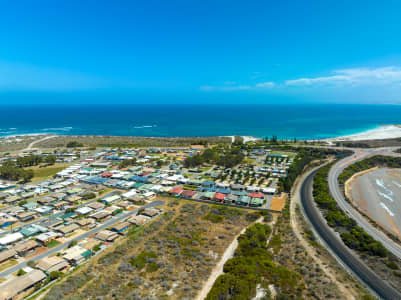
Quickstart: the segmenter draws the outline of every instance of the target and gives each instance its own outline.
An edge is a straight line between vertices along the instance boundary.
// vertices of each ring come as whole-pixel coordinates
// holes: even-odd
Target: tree
[[[32,268],[34,268],[35,267],[37,263],[34,261],[31,260],[27,262],[27,265]]]
[[[53,272],[50,272],[49,276],[51,281],[59,278],[64,274],[61,272],[55,271],[51,271]]]
[[[81,143],[76,141],[70,141],[72,142],[68,142],[66,146],[68,148],[72,148],[81,147],[85,146]]]
[[[136,158],[131,158],[133,159],[127,159],[121,162],[119,166],[120,170],[121,169],[125,168],[129,166],[135,165],[136,161]]]
[[[24,170],[21,175],[22,175],[23,182],[29,182],[34,176],[34,171],[31,169],[27,170]]]
[[[17,274],[17,276],[21,276],[27,273],[22,269],[20,269]]]
[[[56,159],[57,159],[55,155],[49,155],[45,158],[45,162],[50,165],[54,165],[56,161]]]
[[[73,240],[69,243],[68,248],[70,248],[78,244],[78,241],[74,240]]]

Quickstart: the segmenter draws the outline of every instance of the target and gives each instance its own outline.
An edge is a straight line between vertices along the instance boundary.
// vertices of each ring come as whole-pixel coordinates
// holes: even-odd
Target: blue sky
[[[208,0],[156,1],[74,1],[5,1],[0,1],[0,100],[1,104],[20,103],[93,103],[301,103],[305,102],[340,103],[376,103],[401,104],[401,23],[400,19],[401,1],[236,1]]]

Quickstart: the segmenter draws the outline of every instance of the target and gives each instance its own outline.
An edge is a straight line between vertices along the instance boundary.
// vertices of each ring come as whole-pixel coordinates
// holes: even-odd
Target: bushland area
[[[66,279],[52,287],[44,299],[95,299],[100,296],[104,299],[193,299],[209,276],[211,271],[235,236],[245,227],[260,217],[260,213],[226,207],[192,203],[184,200],[165,200],[169,202],[164,208],[166,212],[151,223],[138,230],[132,229],[122,241],[83,266]]]
[[[222,144],[231,144],[233,138],[229,137],[142,137],[120,136],[79,136],[61,135],[54,138],[43,141],[37,144],[36,147],[45,148],[56,148],[74,145],[78,145],[86,147],[119,147],[123,148],[134,147],[184,147],[195,145]]]

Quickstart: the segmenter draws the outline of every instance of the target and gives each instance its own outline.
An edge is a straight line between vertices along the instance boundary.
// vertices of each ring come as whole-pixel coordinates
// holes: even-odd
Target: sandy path
[[[311,172],[308,172],[297,179],[294,185],[292,193],[293,196],[290,203],[290,220],[291,226],[295,234],[301,245],[306,251],[308,254],[319,266],[330,279],[339,289],[341,293],[344,297],[344,299],[355,299],[353,292],[342,283],[337,280],[336,275],[334,270],[329,267],[329,265],[322,261],[318,254],[313,246],[311,246],[301,233],[302,229],[301,225],[297,223],[296,212],[296,204],[300,204],[300,196],[301,182],[306,179],[307,175]]]
[[[222,274],[223,274],[223,269],[224,265],[228,259],[232,258],[236,249],[238,245],[238,241],[237,239],[240,235],[244,233],[248,227],[254,224],[254,223],[250,223],[247,227],[243,228],[239,234],[235,236],[233,240],[229,246],[227,247],[220,260],[214,268],[213,268],[211,273],[207,281],[204,283],[202,288],[195,299],[196,300],[204,300],[211,289],[216,279]],[[261,222],[264,218],[260,218],[255,222]]]
[[[41,139],[31,142],[28,146],[28,147],[22,150],[21,151],[21,152],[31,150],[35,144],[39,143],[48,139],[50,139],[56,137],[55,135],[53,136],[47,136]]]

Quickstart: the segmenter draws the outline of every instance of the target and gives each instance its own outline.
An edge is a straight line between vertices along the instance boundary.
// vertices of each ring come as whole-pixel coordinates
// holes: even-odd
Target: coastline
[[[385,124],[376,126],[372,129],[357,131],[356,133],[348,134],[325,138],[296,138],[300,140],[315,141],[321,141],[330,143],[340,141],[354,141],[375,140],[388,139],[401,138],[401,124]],[[163,137],[155,136],[134,136],[99,134],[67,134],[69,133],[60,134],[60,132],[44,132],[42,133],[29,133],[13,134],[0,136],[0,141],[10,139],[30,137],[46,136],[85,137],[131,137],[149,139],[166,139],[189,138],[211,138],[215,137],[226,138],[231,138],[233,142],[236,136],[241,136],[245,142],[256,141],[263,138],[250,135],[236,135],[214,136],[167,136]],[[283,138],[279,136],[278,139],[292,139],[283,137]]]
[[[373,129],[368,130],[353,134],[341,136],[334,138],[323,139],[328,142],[347,141],[354,141],[375,140],[392,139],[397,138],[401,138],[401,125],[381,125]]]

